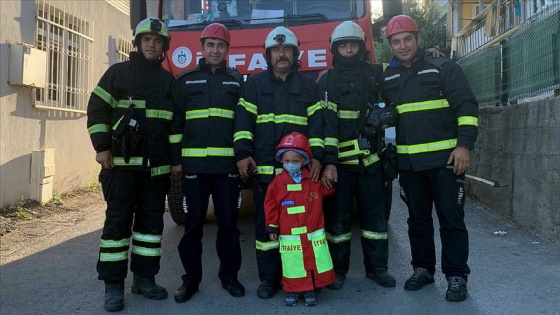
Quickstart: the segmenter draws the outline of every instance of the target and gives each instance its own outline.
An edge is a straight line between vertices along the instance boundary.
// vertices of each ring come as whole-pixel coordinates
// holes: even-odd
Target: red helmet
[[[276,147],[277,152],[276,157],[276,161],[282,162],[282,154],[287,151],[294,151],[300,153],[305,158],[304,165],[306,165],[313,157],[310,144],[308,138],[304,135],[300,133],[296,132],[292,132],[281,139],[279,143]]]
[[[418,27],[416,22],[410,17],[406,15],[397,15],[389,20],[387,24],[386,31],[386,37],[389,38],[393,35],[400,33],[407,32],[418,32]]]
[[[219,23],[213,23],[209,25],[203,30],[203,31],[200,38],[201,41],[206,38],[214,38],[222,40],[226,42],[229,47],[230,43],[230,35],[229,31],[223,24]]]

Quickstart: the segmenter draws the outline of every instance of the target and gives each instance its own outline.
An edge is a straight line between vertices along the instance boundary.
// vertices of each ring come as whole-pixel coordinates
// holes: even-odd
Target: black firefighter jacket
[[[459,145],[473,150],[478,130],[478,103],[461,68],[454,62],[447,59],[424,56],[424,51],[419,51],[415,60],[410,68],[405,68],[395,57],[383,74],[384,78],[382,83],[384,95],[400,114],[397,129],[397,142],[398,164],[399,169],[418,171],[445,167],[451,152]]]
[[[172,144],[173,158],[173,165],[182,164],[182,172],[186,174],[206,173],[211,174],[238,174],[233,147],[233,137],[235,108],[238,102],[241,91],[242,78],[240,73],[234,69],[225,67],[225,63],[213,73],[210,65],[206,64],[205,59],[200,59],[199,64],[195,69],[180,74],[176,81],[173,93],[173,99],[177,111],[174,119],[172,131],[174,135],[179,135],[181,141]]]
[[[275,77],[271,70],[266,70],[248,78],[243,87],[242,94],[236,109],[235,120],[234,147],[237,161],[252,156],[257,165],[258,181],[263,182],[271,182],[277,171],[281,170],[281,164],[275,161],[275,147],[283,136],[291,132],[300,132],[309,138],[314,158],[322,162],[324,143],[323,120],[321,103],[319,98],[317,85],[311,77],[296,70],[289,74],[285,82]]]
[[[173,104],[171,100],[173,81],[172,75],[161,67],[161,62],[148,62],[139,52],[131,52],[130,60],[112,65],[104,74],[90,96],[87,111],[87,126],[94,149],[99,152],[111,149],[114,134],[121,124],[127,124],[126,118],[131,116],[137,122],[140,139],[138,147],[130,153],[130,160],[126,163],[121,151],[113,145],[113,161],[116,168],[132,170],[150,171],[152,176],[169,174],[171,165],[170,134],[170,129],[173,116]],[[134,109],[130,111],[129,98],[133,99]]]

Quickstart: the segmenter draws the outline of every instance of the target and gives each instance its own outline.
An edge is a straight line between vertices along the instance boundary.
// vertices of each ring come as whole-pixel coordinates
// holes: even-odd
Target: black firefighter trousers
[[[210,195],[212,195],[215,216],[218,229],[216,240],[216,249],[220,263],[218,276],[221,281],[227,281],[236,280],[241,264],[240,231],[237,226],[238,212],[238,201],[240,189],[240,180],[238,174],[188,174],[184,176],[183,193],[186,198],[187,208],[185,230],[178,247],[179,253],[185,272],[182,278],[184,285],[198,285],[202,279],[202,247],[203,227],[208,208]]]
[[[130,268],[132,272],[141,276],[154,276],[160,271],[161,241],[164,226],[163,217],[165,210],[165,197],[169,189],[170,181],[168,176],[151,177],[150,172],[146,171],[136,171],[116,169],[108,170],[103,169],[99,176],[107,206],[106,217],[101,238],[99,258],[97,265],[100,280],[111,281],[120,281],[126,278],[128,267],[128,251],[132,235],[132,248]]]
[[[386,200],[387,194],[383,172],[379,171],[372,174],[364,173],[356,173],[339,170],[335,194],[326,198],[324,202],[325,214],[325,227],[335,273],[340,274],[346,274],[349,269],[353,205],[355,197],[357,203],[359,224],[361,231],[361,242],[366,273],[371,273],[380,270],[387,270],[388,258],[388,245],[386,211]]]
[[[464,220],[465,189],[464,191],[465,174],[457,175],[453,173],[453,166],[421,171],[399,171],[399,181],[401,188],[401,198],[407,204],[409,213],[408,224],[412,258],[411,266],[425,268],[433,275],[435,271],[436,259],[434,239],[434,229],[432,215],[432,208],[434,204],[439,221],[439,228],[442,246],[441,267],[443,273],[447,276],[458,276],[466,278],[470,271],[467,261],[469,254],[469,244],[468,233]]]

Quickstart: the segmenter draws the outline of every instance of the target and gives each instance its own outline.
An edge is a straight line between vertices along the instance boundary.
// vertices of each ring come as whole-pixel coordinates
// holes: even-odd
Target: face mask
[[[286,171],[291,175],[295,175],[301,171],[301,164],[297,163],[283,163],[283,166]]]

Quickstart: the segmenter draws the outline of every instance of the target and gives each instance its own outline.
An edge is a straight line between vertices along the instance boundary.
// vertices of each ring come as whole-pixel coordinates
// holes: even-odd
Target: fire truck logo
[[[174,65],[179,68],[184,68],[188,66],[191,63],[192,59],[192,53],[187,47],[183,46],[176,48],[173,52],[172,56],[172,60]]]

